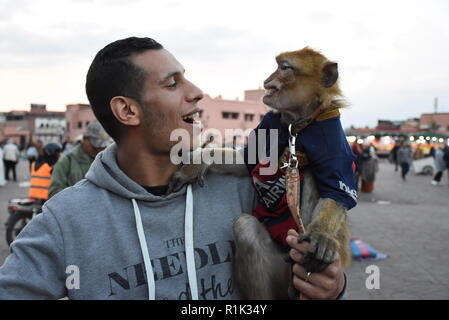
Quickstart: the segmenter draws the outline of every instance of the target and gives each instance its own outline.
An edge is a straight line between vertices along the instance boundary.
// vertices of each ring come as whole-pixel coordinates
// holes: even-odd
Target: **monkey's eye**
[[[293,70],[293,67],[288,64],[284,64],[286,63],[280,65],[280,69],[284,71],[289,69]]]

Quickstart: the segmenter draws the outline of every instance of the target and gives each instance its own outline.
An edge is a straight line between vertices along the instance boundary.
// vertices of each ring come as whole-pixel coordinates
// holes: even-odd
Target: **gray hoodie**
[[[181,191],[163,196],[152,195],[128,177],[118,166],[116,160],[117,148],[115,143],[98,155],[84,179],[54,196],[44,206],[43,211],[30,222],[11,246],[11,253],[0,270],[0,299],[53,299],[67,296],[71,299],[148,299],[153,293],[156,299],[191,299],[191,292],[197,292],[199,299],[240,299],[231,279],[231,259],[234,248],[231,226],[236,217],[242,212],[251,213],[256,200],[249,178],[240,178],[209,173],[206,178],[206,185],[202,188],[195,185],[191,187],[193,211],[189,210],[187,186],[182,187]],[[193,214],[193,234],[189,222],[189,214]],[[153,275],[147,278],[148,273]]]

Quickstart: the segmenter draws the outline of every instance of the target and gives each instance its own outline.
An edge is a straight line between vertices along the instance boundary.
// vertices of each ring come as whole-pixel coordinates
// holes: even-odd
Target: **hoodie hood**
[[[117,145],[113,143],[97,155],[85,177],[88,180],[99,187],[107,190],[121,197],[128,199],[134,199],[142,201],[155,202],[169,200],[184,195],[186,191],[186,186],[184,186],[178,191],[162,196],[157,196],[148,192],[141,186],[128,177],[119,167],[117,161]]]

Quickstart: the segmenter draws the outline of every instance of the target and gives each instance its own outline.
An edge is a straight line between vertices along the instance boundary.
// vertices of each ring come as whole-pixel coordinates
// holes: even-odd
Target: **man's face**
[[[183,66],[176,60],[174,56],[165,49],[159,50],[149,50],[137,55],[132,58],[133,63],[146,71],[148,75],[143,87],[143,91],[141,97],[145,114],[145,119],[143,119],[143,127],[146,135],[145,139],[149,148],[152,152],[165,154],[170,152],[171,147],[177,143],[176,141],[170,142],[170,136],[171,132],[176,129],[184,129],[189,135],[189,141],[182,141],[190,144],[190,150],[195,149],[198,145],[198,139],[201,128],[201,124],[198,120],[200,110],[197,104],[203,97],[202,91],[192,83],[185,78]]]
[[[105,149],[104,147],[97,148],[92,145],[87,137],[84,137],[83,140],[83,149],[86,154],[93,159],[95,158],[97,154]]]

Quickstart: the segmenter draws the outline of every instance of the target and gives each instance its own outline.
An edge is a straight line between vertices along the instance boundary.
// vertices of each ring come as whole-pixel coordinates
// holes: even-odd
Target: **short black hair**
[[[110,107],[110,102],[113,97],[118,96],[124,96],[132,98],[136,100],[143,106],[141,95],[144,82],[147,76],[146,71],[134,64],[131,60],[132,55],[141,53],[148,50],[158,50],[163,49],[162,45],[153,39],[147,38],[129,37],[129,38],[118,40],[107,45],[97,53],[88,71],[86,79],[86,92],[93,111],[97,119],[102,125],[106,132],[117,142],[120,136],[123,125],[115,118]]]

